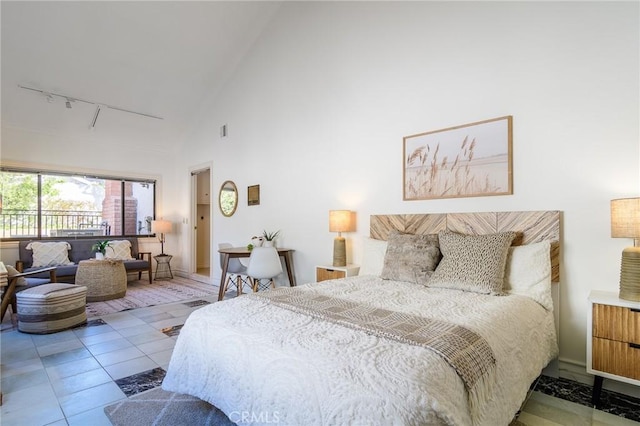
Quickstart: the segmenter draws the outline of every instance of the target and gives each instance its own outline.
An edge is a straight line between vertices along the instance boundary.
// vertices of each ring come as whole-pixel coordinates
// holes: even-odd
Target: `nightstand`
[[[350,264],[350,265],[339,267],[341,266],[322,265],[316,266],[316,281],[319,282],[327,280],[349,277],[358,275],[360,267],[358,265],[354,265]]]
[[[591,291],[588,299],[590,303],[588,314],[587,333],[587,372],[595,376],[592,399],[592,403],[598,407],[603,378],[612,379],[640,386],[640,303],[619,298],[617,293],[601,291]]]

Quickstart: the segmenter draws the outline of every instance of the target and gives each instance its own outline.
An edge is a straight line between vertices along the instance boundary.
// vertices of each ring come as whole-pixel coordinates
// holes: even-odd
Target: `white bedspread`
[[[478,333],[488,341],[496,356],[497,380],[493,395],[485,401],[476,417],[471,416],[463,383],[451,366],[438,355],[428,349],[373,336],[357,330],[316,319],[268,304],[260,299],[245,296],[209,305],[192,313],[181,331],[162,387],[166,390],[193,395],[218,407],[233,421],[240,424],[319,425],[508,425],[524,399],[531,383],[558,353],[552,313],[524,295],[492,296],[446,289],[430,289],[406,282],[386,281],[370,275],[310,284],[329,295],[432,318],[443,319],[462,325]]]

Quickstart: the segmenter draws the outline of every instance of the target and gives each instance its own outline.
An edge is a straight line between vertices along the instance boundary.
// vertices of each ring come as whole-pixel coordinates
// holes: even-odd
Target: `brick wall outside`
[[[106,181],[105,188],[105,197],[103,201],[103,220],[106,221],[111,228],[110,235],[122,235],[121,208],[121,182],[115,181]],[[133,197],[132,183],[126,181],[125,186],[125,220],[124,235],[133,235],[137,234],[137,214],[138,200]]]

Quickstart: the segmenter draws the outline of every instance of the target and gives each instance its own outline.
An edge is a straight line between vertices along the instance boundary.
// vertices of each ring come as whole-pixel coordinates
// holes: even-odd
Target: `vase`
[[[262,246],[265,247],[275,247],[275,240],[265,240]]]
[[[96,252],[96,260],[103,260],[104,258],[104,254],[100,252]]]

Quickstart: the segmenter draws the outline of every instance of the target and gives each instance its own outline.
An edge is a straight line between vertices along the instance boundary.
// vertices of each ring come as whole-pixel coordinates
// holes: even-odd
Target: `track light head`
[[[99,105],[97,105],[97,107],[95,111],[93,120],[92,121],[90,126],[90,130],[93,130],[95,127],[101,110],[101,106]]]
[[[67,109],[71,109],[72,108],[70,99],[68,98],[66,98],[66,102],[65,104]]]

